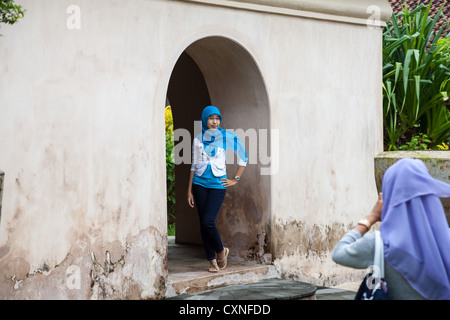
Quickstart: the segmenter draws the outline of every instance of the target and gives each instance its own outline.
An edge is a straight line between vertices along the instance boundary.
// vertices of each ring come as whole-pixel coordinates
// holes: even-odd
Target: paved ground
[[[236,284],[208,290],[206,287],[202,291],[181,295],[169,295],[167,300],[239,300],[306,299],[315,291],[317,300],[353,300],[360,283],[347,283],[334,288],[317,287],[313,285],[296,281],[279,279],[276,275],[266,274],[263,265],[252,265],[239,263],[230,257],[231,262],[226,271],[222,271],[216,275],[206,272],[208,265],[204,258],[203,248],[199,246],[176,245],[172,240],[169,245],[169,282],[178,287],[185,285],[187,287],[200,287],[212,281],[216,277],[223,279],[227,277],[232,280],[236,278],[240,279],[247,277],[249,273],[256,277],[255,282],[244,284]]]
[[[272,279],[265,279],[258,282],[252,283],[232,285],[199,292],[175,296],[167,299],[170,300],[257,300],[291,300],[310,299],[316,293],[315,300],[353,300],[356,292],[352,290],[337,288],[328,288],[324,287],[318,288],[311,284],[290,280],[275,278]]]
[[[253,283],[239,284],[227,286],[190,294],[179,295],[168,299],[170,300],[288,300],[311,299],[316,291],[317,287],[311,284],[289,280],[275,278],[270,279],[266,279]]]
[[[319,300],[354,300],[355,295],[357,291],[352,291],[344,289],[334,288],[319,288],[316,292],[316,299]]]

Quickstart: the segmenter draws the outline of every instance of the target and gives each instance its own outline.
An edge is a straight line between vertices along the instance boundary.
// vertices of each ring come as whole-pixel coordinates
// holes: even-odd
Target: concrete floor
[[[233,299],[229,297],[238,297],[251,300],[266,299],[276,299],[276,291],[278,290],[280,299],[288,299],[302,296],[301,291],[311,291],[311,285],[300,282],[295,283],[291,280],[281,280],[274,266],[259,264],[236,257],[231,251],[228,260],[228,266],[217,273],[208,273],[209,263],[205,258],[203,246],[199,245],[182,245],[174,243],[174,238],[170,236],[169,241],[168,264],[169,274],[168,278],[169,282],[166,298],[171,299],[204,300]],[[323,287],[317,288],[315,299],[320,300],[353,300],[360,283],[348,283],[337,287],[329,288]],[[268,287],[272,287],[270,297],[256,293],[267,292]],[[246,287],[241,284],[248,284]]]
[[[169,239],[168,266],[169,275],[168,278],[169,283],[166,297],[170,297],[181,294],[192,293],[211,289],[227,285],[254,282],[264,279],[277,277],[278,275],[275,269],[272,265],[264,265],[253,262],[245,261],[235,256],[230,252],[227,267],[217,273],[208,272],[209,264],[205,257],[203,246],[189,245],[182,245],[174,243],[173,239]]]

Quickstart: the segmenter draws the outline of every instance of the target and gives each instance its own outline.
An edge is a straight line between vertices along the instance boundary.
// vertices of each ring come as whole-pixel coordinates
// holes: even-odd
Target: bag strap
[[[375,233],[375,248],[374,261],[374,265],[378,266],[381,274],[380,275],[380,279],[384,279],[384,257],[383,242],[381,236],[380,231],[376,230]]]

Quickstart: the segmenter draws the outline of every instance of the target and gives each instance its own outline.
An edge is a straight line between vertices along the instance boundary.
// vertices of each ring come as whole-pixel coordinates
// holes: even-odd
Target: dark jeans
[[[192,191],[197,208],[200,220],[200,229],[207,259],[210,260],[216,259],[216,253],[220,253],[224,250],[218,230],[216,226],[216,220],[225,197],[226,189],[220,189],[206,188],[196,184],[193,184]]]

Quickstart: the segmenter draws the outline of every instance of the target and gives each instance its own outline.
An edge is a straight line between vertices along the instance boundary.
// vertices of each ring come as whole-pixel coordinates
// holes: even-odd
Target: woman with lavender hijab
[[[381,221],[380,231],[384,246],[385,270],[385,278],[388,288],[390,299],[411,299],[450,300],[450,230],[440,198],[450,197],[450,185],[431,177],[422,161],[415,159],[402,159],[390,167],[386,172],[383,178],[382,192],[371,212],[340,240],[333,251],[332,258],[335,262],[345,266],[361,269],[367,268],[373,264],[375,240],[374,232],[366,233],[376,221]]]

